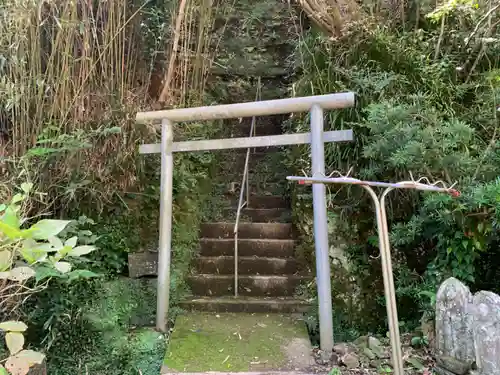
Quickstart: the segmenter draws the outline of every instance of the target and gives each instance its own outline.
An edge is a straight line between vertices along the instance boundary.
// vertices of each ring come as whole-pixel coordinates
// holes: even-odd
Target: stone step
[[[305,313],[310,309],[311,304],[304,300],[284,297],[279,298],[261,297],[260,298],[240,296],[238,297],[192,297],[180,302],[181,308],[189,311],[226,312],[238,313],[242,312],[255,313]]]
[[[310,280],[310,277],[304,276],[289,275],[285,276],[257,276],[243,275],[238,277],[239,283],[239,293],[243,296],[293,296],[297,288],[302,281]],[[229,275],[196,274],[188,277],[190,287],[193,295],[204,296],[217,296],[232,295],[234,288],[234,275]]]
[[[283,222],[287,223],[291,222],[291,212],[289,209],[281,208],[244,208],[241,212],[240,220],[245,222],[247,221],[260,223],[275,222]],[[235,220],[237,212],[237,206],[223,209],[223,215],[224,219],[229,220]]]
[[[277,172],[265,169],[263,165],[249,169],[248,174],[248,179],[250,187],[253,188],[263,184],[285,186],[290,183],[286,179],[287,176],[292,174],[283,167]],[[228,183],[228,187],[234,187],[239,192],[239,187],[241,184],[244,168],[238,168],[231,166],[226,166],[221,169],[221,172],[224,173],[224,177]],[[265,192],[261,194],[266,194]]]
[[[294,240],[288,239],[238,239],[238,252],[240,256],[261,256],[286,258],[294,256],[294,248],[295,244]],[[234,239],[226,239],[200,238],[200,255],[205,256],[230,256],[234,254]]]
[[[267,209],[276,208],[289,208],[290,206],[289,202],[285,197],[277,195],[257,195],[251,194],[248,208],[263,208]],[[239,194],[235,194],[228,197],[229,198],[229,202],[232,207],[237,206],[239,201]]]
[[[242,239],[289,239],[293,237],[292,224],[288,223],[241,223],[240,221],[238,229],[238,237]],[[234,223],[221,222],[219,223],[207,223],[201,224],[201,237],[208,238],[234,238]]]
[[[238,254],[239,252],[238,268],[240,275],[246,275],[250,274],[257,275],[276,275],[293,274],[297,272],[298,268],[298,262],[292,258],[293,254],[293,244],[290,252],[285,256],[280,256],[284,253],[278,253],[276,257],[269,254],[264,254],[264,256],[248,255],[242,255],[248,251],[239,241]],[[230,275],[234,273],[234,247],[227,246],[227,255],[219,255],[201,256],[195,259],[194,263],[196,271],[203,274],[228,274]],[[158,252],[143,252],[129,253],[128,258],[129,278],[137,278],[147,276],[156,276],[158,269]]]
[[[278,275],[293,274],[297,272],[298,266],[297,261],[292,258],[277,258],[250,256],[238,256],[238,273],[241,275]],[[195,263],[195,271],[201,274],[219,274],[230,275],[234,274],[234,256],[229,256],[207,257],[197,257]]]
[[[283,155],[280,151],[275,149],[273,151],[272,149],[268,152],[257,151],[253,152],[252,149],[249,156],[249,170],[254,171],[263,169],[264,166],[275,167],[277,163],[281,163],[283,159]],[[247,149],[240,149],[245,152],[233,152],[230,154],[224,155],[222,159],[224,159],[221,164],[225,167],[229,167],[233,168],[238,171],[242,174],[245,166],[246,158],[246,153]]]

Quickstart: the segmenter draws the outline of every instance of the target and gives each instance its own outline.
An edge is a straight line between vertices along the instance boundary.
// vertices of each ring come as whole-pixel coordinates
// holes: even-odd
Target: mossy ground
[[[307,339],[307,332],[304,322],[290,317],[270,314],[241,314],[189,313],[178,317],[171,337],[164,363],[168,370],[189,372],[273,370],[285,369],[289,366],[290,354],[286,348],[295,339]]]

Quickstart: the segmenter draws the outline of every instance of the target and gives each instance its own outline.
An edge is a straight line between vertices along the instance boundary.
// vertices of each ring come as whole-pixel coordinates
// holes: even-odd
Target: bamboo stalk
[[[159,102],[166,102],[168,95],[169,95],[170,85],[174,72],[175,62],[176,61],[180,36],[180,32],[186,6],[187,0],[181,0],[177,17],[174,34],[174,39],[171,51],[170,59],[167,72],[166,72],[164,85],[161,93],[159,98]]]

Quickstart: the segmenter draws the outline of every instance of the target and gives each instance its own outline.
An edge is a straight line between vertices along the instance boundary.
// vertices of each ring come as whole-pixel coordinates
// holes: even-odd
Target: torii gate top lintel
[[[354,106],[355,100],[355,94],[350,92],[303,97],[290,98],[221,105],[153,111],[137,113],[136,120],[138,123],[155,122],[166,120],[173,122],[201,121],[225,119],[273,115],[292,113],[306,112],[310,110],[313,105],[318,105],[324,110],[347,108]]]

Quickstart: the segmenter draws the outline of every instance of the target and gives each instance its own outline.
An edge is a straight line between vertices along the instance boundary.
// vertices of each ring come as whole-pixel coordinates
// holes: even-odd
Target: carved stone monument
[[[468,372],[476,358],[475,354],[473,328],[473,314],[471,314],[472,296],[468,287],[455,278],[449,278],[439,288],[436,299],[436,345],[438,365],[436,372],[443,374],[455,374],[462,375]]]
[[[475,348],[476,363],[479,375],[500,375],[500,296],[491,292],[482,291],[475,294],[473,300],[474,306],[473,310],[474,320],[473,329]]]

